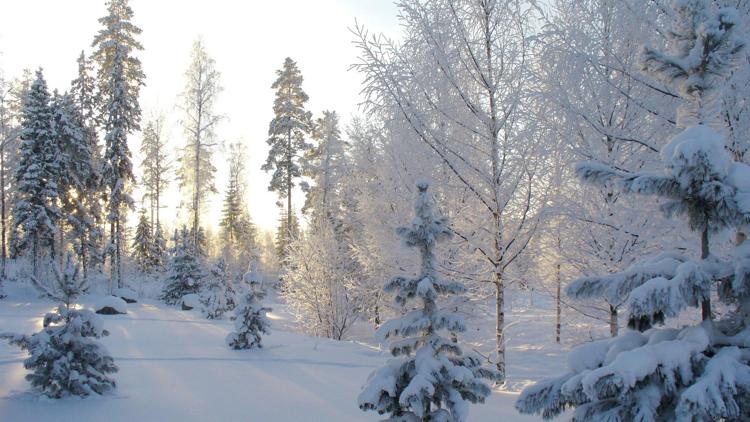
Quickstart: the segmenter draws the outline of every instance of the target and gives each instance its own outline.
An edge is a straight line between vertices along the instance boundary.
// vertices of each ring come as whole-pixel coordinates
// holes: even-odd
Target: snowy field
[[[147,421],[151,420],[172,421],[242,420],[249,421],[379,421],[377,413],[359,411],[356,398],[370,371],[387,359],[387,354],[373,346],[349,341],[338,342],[295,333],[282,304],[271,304],[276,310],[272,335],[265,338],[265,349],[258,351],[234,351],[224,346],[224,339],[231,327],[230,320],[212,321],[203,319],[199,313],[182,311],[154,301],[147,301],[129,305],[127,315],[102,316],[111,335],[103,340],[121,370],[115,375],[118,385],[116,393],[105,397],[53,401],[31,396],[22,363],[26,353],[0,342],[0,421]],[[513,407],[518,388],[534,379],[560,373],[564,354],[540,335],[550,338],[549,318],[536,312],[510,312],[516,334],[509,350],[509,383],[511,391],[495,391],[487,404],[471,406],[470,421],[519,421],[536,419],[518,415]],[[8,287],[10,297],[0,302],[0,325],[2,331],[30,333],[40,329],[42,315],[53,307],[52,303],[36,299],[31,289],[19,289],[11,283]],[[81,302],[86,305],[94,302],[93,297],[84,297]]]

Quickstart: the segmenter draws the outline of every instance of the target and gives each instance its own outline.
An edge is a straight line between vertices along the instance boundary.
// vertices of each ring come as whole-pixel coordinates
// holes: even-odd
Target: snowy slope
[[[24,379],[23,352],[0,343],[0,421],[80,420],[85,421],[173,421],[225,420],[262,421],[378,421],[378,414],[361,412],[356,406],[356,397],[369,372],[388,358],[384,352],[365,345],[314,338],[277,329],[265,341],[266,349],[258,351],[233,351],[224,346],[224,339],[231,327],[230,321],[210,321],[202,319],[199,313],[182,311],[148,301],[129,305],[127,315],[103,316],[106,328],[112,333],[104,341],[121,370],[116,375],[118,389],[116,395],[83,400],[73,399],[58,401],[36,398],[28,394],[28,384]],[[40,327],[42,315],[52,307],[51,303],[34,300],[20,300],[13,295],[0,303],[0,325],[2,331],[31,332]],[[471,407],[470,420],[479,421],[510,420],[535,420],[518,415],[513,408],[516,394],[495,392],[488,403]],[[277,326],[287,325],[282,320]]]

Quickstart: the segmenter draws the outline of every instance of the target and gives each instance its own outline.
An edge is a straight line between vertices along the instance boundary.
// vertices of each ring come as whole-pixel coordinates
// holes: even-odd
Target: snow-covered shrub
[[[232,310],[236,306],[234,300],[235,292],[230,278],[225,260],[221,257],[218,263],[212,267],[208,279],[208,284],[201,294],[201,302],[203,306],[204,315],[209,319],[221,319],[225,312]]]
[[[168,275],[165,281],[165,285],[160,296],[161,300],[170,305],[181,303],[182,297],[188,294],[197,294],[200,290],[200,283],[205,277],[201,262],[201,258],[197,257],[191,244],[187,230],[183,227],[181,234],[176,240],[171,259],[170,258],[168,269]]]
[[[693,231],[700,234],[701,258],[692,259],[682,254],[666,253],[638,262],[623,272],[602,277],[589,277],[575,281],[567,289],[568,295],[577,298],[601,297],[626,301],[630,326],[643,332],[630,331],[616,338],[584,345],[570,352],[567,375],[540,382],[524,390],[516,404],[517,410],[550,418],[575,407],[574,421],[750,420],[750,294],[750,244],[746,240],[735,249],[731,260],[725,261],[710,253],[710,235],[720,230],[741,229],[750,222],[750,209],[744,201],[750,194],[746,181],[738,181],[737,174],[750,174],[750,167],[734,162],[725,148],[724,136],[710,126],[716,121],[716,103],[724,81],[745,44],[736,34],[737,14],[732,8],[717,9],[707,0],[673,0],[672,9],[676,22],[668,33],[675,48],[673,56],[645,48],[644,68],[674,86],[684,101],[677,121],[683,132],[674,137],[661,151],[663,170],[659,172],[625,172],[600,163],[578,164],[578,173],[586,181],[597,183],[615,182],[622,192],[658,196],[666,217],[684,217]],[[690,308],[701,308],[702,324],[676,329],[651,327]],[[713,292],[733,311],[717,321],[712,311],[711,300]]]
[[[69,255],[66,264],[62,271],[54,267],[55,278],[48,288],[32,278],[35,285],[48,297],[61,303],[56,310],[45,315],[42,330],[32,335],[14,334],[4,334],[0,336],[28,351],[31,356],[24,361],[24,367],[33,371],[25,376],[36,391],[51,398],[60,398],[68,396],[87,396],[91,394],[103,394],[116,388],[116,381],[107,375],[116,372],[118,368],[104,346],[96,340],[109,334],[103,327],[102,319],[90,310],[76,309],[72,303],[86,288],[86,281],[78,279],[78,267],[73,264]]]
[[[235,349],[250,349],[262,347],[261,340],[261,334],[269,334],[270,323],[266,315],[271,309],[262,306],[261,302],[265,296],[265,292],[262,283],[259,279],[256,266],[256,262],[254,259],[250,262],[248,270],[242,278],[245,283],[244,290],[241,297],[240,302],[235,309],[235,313],[233,317],[235,321],[235,331],[230,333],[226,338],[226,342],[229,347]]]
[[[421,259],[421,273],[415,278],[396,276],[385,285],[385,291],[395,293],[395,302],[402,307],[412,300],[419,300],[422,306],[384,324],[377,330],[376,337],[382,341],[394,337],[402,338],[391,342],[391,353],[395,357],[371,374],[359,397],[359,407],[363,410],[376,410],[379,414],[390,413],[391,420],[410,421],[465,421],[468,416],[468,403],[482,403],[492,390],[483,380],[492,381],[500,377],[496,371],[483,367],[480,357],[463,351],[458,343],[439,334],[444,329],[453,334],[465,331],[464,321],[460,315],[438,309],[437,299],[441,296],[461,294],[466,290],[461,283],[439,279],[435,266],[435,245],[451,236],[447,218],[433,216],[431,203],[427,193],[428,183],[417,183],[418,193],[415,209],[415,217],[410,227],[402,227],[397,230],[406,246],[418,248]]]

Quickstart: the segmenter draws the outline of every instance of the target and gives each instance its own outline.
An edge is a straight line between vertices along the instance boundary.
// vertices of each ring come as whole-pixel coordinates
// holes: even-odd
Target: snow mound
[[[117,314],[127,314],[127,305],[125,301],[119,297],[115,296],[106,296],[96,301],[94,308],[95,312],[98,314],[112,315]]]
[[[726,150],[724,137],[718,132],[706,125],[697,125],[688,128],[673,138],[661,151],[662,160],[673,172],[675,176],[679,176],[687,168],[705,166],[713,173],[723,177],[728,175],[732,160]],[[688,181],[679,180],[681,184]]]
[[[122,299],[127,303],[136,303],[138,296],[136,292],[132,289],[128,288],[119,288],[114,290],[113,294],[118,297]]]
[[[201,305],[200,296],[201,295],[193,293],[194,294],[188,294],[183,297],[181,301],[182,306],[182,310],[191,310],[195,308],[200,308]]]

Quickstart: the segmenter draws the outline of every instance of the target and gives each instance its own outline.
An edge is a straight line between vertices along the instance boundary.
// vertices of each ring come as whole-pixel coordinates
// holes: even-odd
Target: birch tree
[[[222,117],[214,112],[215,101],[222,89],[220,85],[220,74],[215,67],[215,62],[207,53],[203,43],[200,39],[194,42],[191,57],[191,63],[185,74],[186,84],[181,97],[182,101],[181,108],[184,113],[182,125],[187,140],[179,158],[178,178],[189,207],[192,220],[191,232],[193,236],[192,243],[197,246],[200,226],[200,217],[208,195],[216,192],[214,177],[216,169],[212,162],[213,150],[217,144],[215,130]]]

